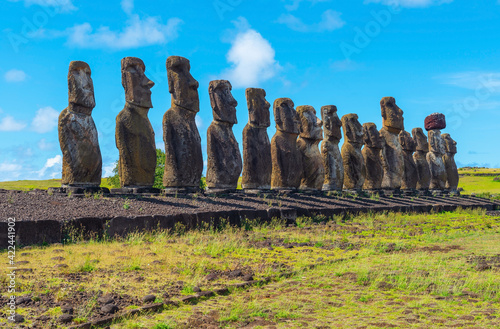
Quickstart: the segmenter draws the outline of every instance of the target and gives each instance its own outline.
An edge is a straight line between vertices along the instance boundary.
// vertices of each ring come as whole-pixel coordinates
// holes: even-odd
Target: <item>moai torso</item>
[[[262,89],[252,88],[247,88],[246,93],[247,102],[249,113],[249,121],[243,131],[243,162],[242,189],[260,189],[267,190],[271,188],[272,161],[271,154],[271,144],[267,133],[267,129],[270,125],[270,115],[269,111],[270,105],[265,98],[267,93]]]
[[[342,123],[344,134],[344,143],[341,151],[344,169],[344,189],[353,190],[361,190],[364,184],[365,178],[365,165],[361,149],[363,145],[363,132],[362,127],[358,120],[358,116],[355,114],[347,114],[342,117]]]
[[[455,160],[455,155],[457,152],[456,141],[453,140],[449,134],[443,134],[442,137],[445,143],[446,152],[443,156],[443,160],[444,162],[447,175],[447,179],[446,188],[451,191],[457,191],[459,182],[459,175],[457,166]]]
[[[418,181],[418,177],[416,165],[413,158],[413,153],[415,152],[416,146],[414,140],[408,132],[403,130],[399,135],[400,144],[403,150],[404,166],[404,173],[401,188],[404,190],[416,190]]]
[[[195,121],[196,115],[199,111],[198,82],[194,79],[190,73],[190,61],[182,57],[172,56],[167,59],[167,70],[169,90],[172,96],[172,104],[170,109],[165,112],[163,119],[163,137],[165,145],[165,166],[163,183],[166,188],[198,188],[203,170],[203,160],[200,135]]]
[[[300,106],[296,108],[300,119],[300,134],[297,143],[298,148],[301,153],[302,157],[303,175],[300,186],[300,190],[321,190],[324,183],[325,175],[325,170],[323,165],[323,161],[319,147],[319,143],[323,138],[322,121],[316,117],[316,110],[311,106]]]
[[[430,150],[427,155],[427,161],[429,165],[431,176],[430,190],[444,190],[446,187],[447,177],[446,168],[443,160],[443,156],[445,152],[444,142],[441,136],[441,131],[436,129],[429,131],[429,140]]]
[[[404,129],[403,111],[397,106],[393,97],[385,97],[380,101],[383,120],[383,128],[379,131],[384,141],[384,148],[382,151],[382,155],[384,174],[382,185],[382,188],[387,189],[399,189],[401,188],[404,171],[404,163],[403,152],[399,140],[399,132]]]
[[[91,116],[92,111],[95,106],[95,100],[90,68],[87,63],[76,61],[70,63],[68,76],[69,98],[69,106],[61,112],[58,122],[58,127],[59,141],[63,156],[62,187],[72,186],[91,187],[100,187],[102,171],[102,159],[98,141],[98,134],[93,120]]]
[[[126,104],[124,108],[118,115],[116,119],[116,145],[119,151],[119,170],[120,182],[122,187],[152,187],[154,180],[156,162],[156,150],[154,132],[147,115],[152,106],[150,90],[155,84],[145,76],[145,66],[142,60],[132,57],[122,58],[122,83],[125,90],[126,100]]]
[[[384,146],[383,141],[377,128],[374,123],[365,123],[363,126],[363,136],[364,146],[362,153],[365,164],[365,181],[363,187],[366,190],[378,190],[382,188],[383,174],[384,175],[381,157],[381,152]]]
[[[236,109],[237,103],[231,94],[231,84],[226,80],[218,80],[210,82],[209,93],[214,115],[214,120],[208,129],[207,134],[207,187],[215,189],[232,189],[236,190],[238,181],[242,170],[242,161],[238,144],[232,130],[233,125],[237,123],[236,114]]]
[[[421,128],[414,128],[412,131],[413,138],[416,144],[416,152],[412,155],[416,166],[418,179],[417,186],[417,190],[428,190],[430,186],[431,176],[429,164],[427,161],[427,154],[429,150],[429,145],[427,139]]]
[[[325,138],[321,145],[321,151],[325,173],[325,178],[322,189],[325,191],[341,191],[343,187],[344,177],[344,171],[342,158],[339,146],[339,143],[342,137],[341,132],[342,123],[337,114],[337,108],[334,106],[323,106],[321,110],[322,116],[322,120],[324,124],[324,132]]]
[[[292,100],[287,98],[278,98],[274,104],[274,113],[277,130],[271,141],[272,172],[271,183],[271,188],[276,190],[285,189],[294,189],[299,188],[301,182],[303,169],[302,166],[302,156],[297,146],[297,138],[299,134],[299,120]]]

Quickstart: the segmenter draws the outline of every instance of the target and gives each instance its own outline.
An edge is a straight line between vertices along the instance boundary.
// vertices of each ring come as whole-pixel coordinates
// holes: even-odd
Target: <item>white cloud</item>
[[[132,12],[134,8],[134,0],[122,0],[121,3],[122,10],[126,13],[130,15]]]
[[[108,164],[103,166],[103,173],[102,177],[109,177],[114,175],[113,171],[114,167],[115,169],[116,163],[110,163]]]
[[[7,82],[21,82],[25,80],[27,76],[25,72],[21,70],[13,69],[10,70],[6,72],[4,77]]]
[[[233,22],[239,31],[230,42],[232,45],[226,56],[227,60],[232,67],[222,73],[223,78],[228,79],[232,84],[234,88],[251,87],[256,87],[262,82],[274,77],[281,69],[281,67],[275,58],[275,52],[268,40],[264,39],[262,35],[255,30],[250,28],[245,18],[241,17],[237,21]]]
[[[365,0],[364,4],[373,3],[380,3],[387,6],[403,7],[410,8],[418,8],[429,7],[429,6],[445,4],[453,2],[455,0]]]
[[[16,121],[13,117],[8,115],[1,119],[0,124],[0,131],[12,132],[13,131],[19,131],[25,128],[26,124],[22,122]]]
[[[467,89],[474,90],[481,89],[485,89],[493,93],[500,92],[500,72],[481,72],[470,71],[466,72],[461,72],[452,74],[444,75],[435,78],[439,80],[444,84],[452,85]]]
[[[285,25],[291,29],[295,31],[302,32],[323,32],[327,31],[330,32],[334,30],[342,28],[346,24],[341,18],[341,13],[331,10],[327,10],[322,14],[320,23],[307,25],[299,18],[291,14],[283,14],[278,18],[277,22]]]
[[[37,5],[45,7],[51,7],[56,8],[64,12],[72,11],[78,9],[73,5],[72,0],[23,0],[25,5],[26,6]],[[18,2],[22,0],[20,0],[8,0],[12,2]]]
[[[304,0],[281,0],[287,2],[291,2],[291,4],[286,4],[285,7],[288,11],[294,11],[298,9],[300,5]],[[307,0],[307,1],[312,3],[312,5],[315,5],[316,3],[323,2],[328,2],[331,0]]]
[[[20,171],[22,168],[22,166],[18,164],[12,163],[7,163],[5,162],[0,164],[0,172],[9,172]]]
[[[43,151],[52,150],[54,148],[54,144],[46,141],[45,137],[44,139],[42,139],[38,142],[38,146],[40,150],[45,150]]]
[[[39,171],[38,172],[39,177],[43,177],[49,169],[50,173],[49,174],[52,179],[62,172],[62,156],[60,155],[56,155],[55,157],[47,159],[45,164],[43,168]]]
[[[51,107],[46,107],[38,110],[31,124],[31,129],[36,132],[41,133],[46,133],[51,131],[57,126],[59,114],[56,110]]]

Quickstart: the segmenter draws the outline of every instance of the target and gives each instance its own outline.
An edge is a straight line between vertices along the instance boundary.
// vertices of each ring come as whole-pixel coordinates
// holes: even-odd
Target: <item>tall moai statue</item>
[[[446,168],[447,178],[446,189],[455,194],[458,193],[459,175],[457,166],[455,160],[455,155],[457,152],[457,144],[455,140],[453,140],[449,134],[443,134],[442,137],[445,143],[445,147],[446,151],[443,156],[443,160]]]
[[[401,188],[408,192],[414,192],[417,187],[418,179],[417,168],[414,160],[413,155],[416,150],[416,145],[412,137],[408,131],[402,130],[399,135],[400,144],[403,150],[404,164],[404,173]]]
[[[429,151],[429,144],[426,136],[421,128],[414,128],[412,131],[413,138],[415,142],[416,146],[416,152],[412,155],[417,169],[418,182],[417,183],[417,190],[424,192],[429,190],[431,180],[431,176],[429,164],[427,161],[427,154]]]
[[[383,97],[380,103],[383,120],[383,128],[379,131],[384,141],[384,148],[382,151],[382,156],[384,172],[382,187],[383,189],[392,190],[398,190],[401,188],[404,171],[404,166],[403,151],[399,141],[399,134],[404,128],[403,112],[396,104],[394,97]]]
[[[91,69],[87,63],[80,61],[72,61],[69,66],[68,79],[68,89],[69,103],[68,107],[61,112],[58,122],[58,130],[60,146],[63,154],[62,183],[62,193],[69,189],[98,190],[101,182],[102,166],[102,159],[98,139],[98,135],[96,127],[91,115],[95,105],[95,101],[93,83],[91,76]]]
[[[151,99],[151,89],[155,84],[145,74],[145,67],[144,63],[141,59],[133,57],[126,57],[121,60],[122,84],[125,90],[126,103],[124,109],[120,112],[116,118],[116,131],[115,133],[116,145],[119,151],[119,171],[121,190],[114,190],[117,192],[126,193],[157,192],[151,188],[154,183],[156,163],[156,153],[155,134],[148,118],[148,111],[153,107]]]
[[[339,146],[339,143],[342,138],[342,133],[341,131],[342,123],[337,114],[337,107],[332,105],[321,107],[321,114],[324,125],[324,139],[321,145],[321,151],[323,159],[323,163],[325,170],[325,179],[322,190],[327,191],[342,191],[344,180],[344,171],[342,158]]]
[[[343,116],[341,120],[344,133],[344,143],[341,150],[344,168],[344,189],[354,191],[360,191],[364,185],[365,177],[365,165],[361,149],[363,145],[363,130],[361,124],[359,123],[357,114],[348,114]]]
[[[207,131],[207,174],[206,181],[208,190],[214,192],[231,192],[236,190],[242,167],[242,160],[238,144],[232,130],[233,125],[237,123],[236,110],[237,102],[231,94],[232,87],[229,81],[225,80],[216,80],[209,83],[209,93],[211,105],[213,112],[213,120]]]
[[[323,186],[325,178],[325,171],[321,154],[319,148],[319,144],[323,139],[322,121],[318,118],[317,118],[315,109],[311,106],[300,106],[296,108],[300,121],[300,133],[297,141],[297,145],[302,157],[303,175],[300,186],[300,190],[308,191],[321,190]]]
[[[301,182],[303,169],[302,166],[302,156],[297,146],[297,138],[300,132],[299,128],[300,122],[297,114],[294,108],[294,104],[292,100],[288,98],[280,98],[275,100],[273,107],[274,116],[276,125],[276,132],[271,141],[272,170],[271,185],[271,189],[276,190],[293,190],[299,188]]]
[[[443,159],[443,157],[446,152],[445,143],[441,135],[441,129],[447,128],[446,127],[445,115],[438,113],[433,113],[425,119],[425,128],[428,132],[429,147],[429,151],[427,155],[427,161],[429,164],[431,175],[430,189],[438,193],[446,189],[447,175],[446,168]]]
[[[270,104],[266,99],[266,93],[264,89],[252,88],[246,89],[246,96],[249,115],[249,120],[243,131],[243,163],[242,188],[247,191],[258,190],[269,190],[271,187],[272,161],[271,154],[271,144],[267,133],[267,129],[270,125]]]
[[[365,165],[365,181],[363,187],[364,190],[375,191],[382,189],[383,174],[384,174],[381,156],[382,149],[384,148],[384,141],[382,139],[375,123],[365,123],[363,126],[363,136],[364,146],[362,153]]]
[[[167,191],[178,192],[198,192],[203,169],[203,161],[200,135],[195,120],[196,115],[200,110],[199,106],[198,83],[190,73],[190,63],[188,59],[177,56],[172,56],[167,59],[166,65],[168,78],[169,90],[171,94],[171,108],[164,113],[163,122],[163,137],[165,145],[165,166],[163,183]]]

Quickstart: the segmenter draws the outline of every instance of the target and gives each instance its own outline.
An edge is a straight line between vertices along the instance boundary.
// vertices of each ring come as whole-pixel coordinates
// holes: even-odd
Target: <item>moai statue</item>
[[[198,82],[194,79],[190,73],[190,63],[188,59],[177,56],[172,56],[167,59],[166,65],[168,78],[169,90],[172,96],[171,99],[171,108],[164,113],[163,122],[163,137],[165,145],[165,166],[163,183],[167,191],[174,192],[198,192],[203,169],[203,161],[200,135],[195,122],[196,115],[199,111],[199,107]]]
[[[365,165],[361,149],[363,145],[363,130],[361,124],[359,123],[357,114],[348,114],[343,116],[341,120],[344,133],[344,138],[345,140],[341,152],[343,160],[344,172],[344,189],[359,192],[363,187],[365,179]]]
[[[403,111],[397,106],[394,97],[383,97],[380,103],[383,120],[383,128],[379,131],[384,141],[384,148],[382,151],[382,156],[384,172],[382,188],[388,190],[399,190],[401,187],[404,171],[404,165],[403,152],[399,140],[399,134],[404,128]]]
[[[431,176],[430,190],[438,194],[446,188],[447,177],[446,168],[443,160],[443,156],[446,152],[445,144],[443,139],[441,136],[441,129],[446,129],[446,124],[445,115],[438,113],[434,113],[425,118],[425,128],[428,132],[429,150],[427,157],[427,161],[429,164]]]
[[[384,148],[384,141],[382,139],[375,123],[365,123],[363,126],[363,136],[364,146],[362,153],[365,165],[365,181],[363,187],[364,190],[375,191],[382,189],[383,174],[384,174],[381,156],[382,149]]]
[[[323,159],[323,163],[325,170],[325,179],[323,187],[323,191],[342,191],[344,180],[344,171],[341,153],[339,147],[339,143],[342,138],[341,127],[342,127],[342,123],[337,114],[337,110],[336,106],[331,105],[329,106],[323,106],[321,109],[322,120],[324,124],[324,135],[325,137],[321,145],[321,151]]]
[[[293,190],[299,188],[301,182],[303,169],[302,166],[302,156],[297,146],[297,138],[300,132],[299,128],[300,122],[297,114],[294,108],[294,104],[292,100],[288,98],[280,98],[275,100],[273,108],[276,127],[276,132],[271,141],[272,170],[271,185],[271,189],[276,190]]]
[[[446,189],[455,194],[458,194],[459,175],[457,166],[454,158],[457,151],[457,144],[455,140],[453,140],[449,134],[443,134],[442,137],[445,143],[446,152],[443,156],[443,160],[446,168],[447,178]]]
[[[95,102],[93,84],[90,67],[87,63],[79,61],[72,61],[69,66],[68,80],[69,96],[69,104],[67,108],[62,111],[59,117],[58,126],[59,141],[63,156],[62,181],[62,188],[59,192],[78,192],[83,193],[77,189],[87,191],[98,191],[101,182],[102,166],[102,160],[98,140],[98,134],[93,120],[91,114],[95,106]]]
[[[152,189],[154,183],[156,163],[156,154],[155,135],[151,124],[148,118],[148,111],[153,107],[151,99],[151,89],[155,84],[145,76],[145,65],[141,59],[133,57],[127,57],[121,60],[122,84],[125,90],[126,102],[124,109],[119,113],[116,119],[116,134],[115,132],[116,145],[119,151],[119,169],[120,183],[123,188],[114,192],[127,193],[158,192]]]
[[[413,138],[415,142],[416,146],[416,152],[412,155],[417,169],[418,182],[417,183],[417,190],[424,192],[428,190],[430,186],[431,176],[429,165],[426,158],[429,151],[429,146],[427,138],[422,129],[423,128],[414,128],[412,131]]]
[[[413,155],[416,150],[416,146],[415,142],[409,132],[402,130],[399,135],[400,144],[403,150],[404,164],[404,172],[401,189],[406,191],[412,193],[416,191],[418,181],[418,177],[416,165],[414,160]]]
[[[271,187],[272,161],[271,154],[271,144],[267,133],[267,129],[270,125],[270,104],[266,99],[266,93],[264,89],[252,88],[248,88],[246,91],[247,104],[249,112],[249,121],[243,131],[243,163],[242,188],[247,191],[258,190],[269,190]]]
[[[242,160],[238,144],[232,130],[233,125],[237,123],[236,110],[237,102],[231,94],[232,87],[229,81],[225,80],[216,80],[209,83],[209,95],[214,119],[207,131],[207,174],[206,181],[208,190],[212,192],[231,192],[236,190],[242,167]]]
[[[318,118],[317,118],[315,109],[311,106],[300,106],[296,108],[300,121],[300,133],[297,142],[298,148],[302,155],[303,175],[301,182],[300,189],[305,191],[309,190],[313,191],[322,189],[325,177],[325,171],[321,154],[319,148],[319,144],[323,138],[322,121]]]

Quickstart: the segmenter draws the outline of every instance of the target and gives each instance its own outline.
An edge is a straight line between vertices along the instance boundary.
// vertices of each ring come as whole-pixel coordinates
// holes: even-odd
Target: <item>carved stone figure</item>
[[[238,144],[232,130],[233,125],[237,123],[236,110],[237,102],[231,94],[232,87],[229,81],[225,80],[216,80],[209,83],[209,95],[214,119],[207,132],[207,174],[206,181],[208,190],[219,191],[217,190],[228,191],[236,190],[242,167],[242,159],[240,153]]]
[[[341,151],[344,169],[344,189],[358,191],[362,189],[365,179],[365,165],[361,149],[363,145],[363,130],[361,124],[359,123],[357,114],[348,114],[343,116],[341,120],[344,133],[344,138],[345,140]]]
[[[297,146],[297,138],[300,132],[299,129],[300,122],[297,114],[294,108],[294,104],[292,100],[288,98],[280,98],[274,101],[273,109],[276,126],[276,132],[271,141],[272,169],[271,188],[274,190],[286,190],[299,188],[302,177],[302,156]]]
[[[363,187],[366,190],[378,190],[382,189],[383,173],[384,175],[381,157],[381,153],[384,146],[384,142],[380,135],[379,131],[374,123],[365,123],[363,126],[363,136],[364,146],[362,153],[365,164],[365,181]]]
[[[119,113],[116,119],[116,145],[119,151],[119,173],[121,186],[127,188],[152,188],[154,181],[156,162],[156,154],[155,135],[151,124],[148,118],[149,109],[153,107],[151,100],[151,89],[155,84],[145,76],[145,65],[141,59],[133,57],[127,57],[121,60],[122,84],[125,90],[126,102],[124,109]]]
[[[163,137],[165,144],[165,166],[163,183],[167,190],[177,191],[194,192],[198,190],[203,169],[203,161],[200,135],[195,122],[195,118],[199,110],[198,82],[194,79],[190,73],[190,63],[188,59],[177,56],[172,56],[167,59],[166,65],[168,78],[169,90],[172,96],[171,101],[171,108],[167,110],[163,118]]]
[[[344,170],[342,156],[339,147],[339,143],[342,138],[342,134],[341,131],[342,123],[337,114],[337,107],[332,105],[329,106],[323,106],[321,109],[322,120],[324,124],[324,135],[325,137],[321,145],[321,151],[323,159],[323,163],[325,170],[325,181],[322,189],[325,191],[342,191],[344,180]]]
[[[87,63],[79,61],[72,61],[69,66],[68,81],[69,93],[69,104],[67,108],[62,111],[59,117],[58,124],[59,141],[63,156],[62,181],[62,187],[98,188],[101,182],[102,166],[102,160],[98,140],[98,134],[93,120],[91,116],[95,103],[93,84],[90,67]]]
[[[429,151],[429,146],[427,138],[422,129],[423,128],[414,128],[412,131],[413,138],[415,142],[416,146],[416,152],[412,155],[416,166],[418,179],[417,185],[417,189],[423,191],[428,190],[430,186],[431,176],[429,165],[427,161],[427,154]]]
[[[269,190],[271,186],[272,163],[271,152],[271,144],[267,133],[267,129],[270,125],[270,111],[269,113],[270,104],[266,99],[266,94],[265,90],[256,88],[248,88],[246,91],[246,96],[249,113],[249,121],[243,131],[243,163],[242,188],[246,190]]]
[[[428,133],[429,143],[430,147],[427,155],[427,159],[430,168],[431,176],[430,190],[444,190],[446,187],[447,178],[447,174],[445,165],[443,161],[443,156],[446,151],[444,141],[441,136],[440,130],[430,130]]]
[[[412,137],[409,132],[404,130],[400,132],[399,137],[400,143],[403,150],[404,164],[404,173],[401,188],[408,191],[416,190],[418,181],[418,177],[416,165],[413,158],[413,154],[416,149],[416,145]]]
[[[457,152],[456,141],[452,139],[449,134],[443,134],[442,137],[445,143],[446,152],[443,156],[443,160],[446,168],[447,178],[446,189],[454,192],[458,192],[459,176],[458,169],[454,157]]]
[[[296,108],[300,121],[300,133],[297,142],[298,148],[302,155],[303,176],[301,181],[300,190],[321,190],[325,179],[325,171],[321,154],[319,148],[319,144],[323,138],[322,121],[316,117],[316,110],[311,106],[300,106]]]
[[[403,111],[397,106],[394,97],[383,97],[380,103],[383,120],[383,128],[379,131],[384,141],[384,148],[382,152],[382,156],[384,172],[382,187],[383,189],[396,190],[400,189],[401,187],[403,177],[404,165],[403,152],[399,140],[399,134],[404,128]]]

